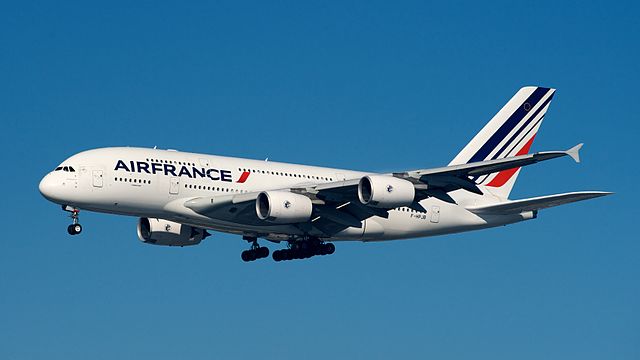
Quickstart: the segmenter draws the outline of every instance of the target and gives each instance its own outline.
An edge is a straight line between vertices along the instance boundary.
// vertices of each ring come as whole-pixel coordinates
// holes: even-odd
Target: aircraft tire
[[[79,224],[72,224],[68,226],[67,230],[70,235],[76,235],[81,233],[82,231],[82,226]]]
[[[278,262],[282,260],[281,254],[281,250],[277,250],[272,253],[272,257],[274,261]]]
[[[246,250],[241,253],[241,257],[243,261],[248,262],[255,260],[255,254],[250,250]]]
[[[334,253],[335,251],[335,245],[332,243],[328,243],[324,246],[326,246],[326,251],[327,255],[330,255]]]

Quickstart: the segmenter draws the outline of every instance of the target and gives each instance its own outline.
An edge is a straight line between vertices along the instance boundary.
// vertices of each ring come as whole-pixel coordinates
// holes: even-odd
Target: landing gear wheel
[[[62,208],[65,211],[71,213],[70,217],[72,220],[72,224],[68,226],[67,230],[70,235],[76,235],[81,233],[82,231],[82,226],[78,223],[79,219],[79,210],[73,207],[67,205],[63,205]]]
[[[272,257],[274,261],[278,262],[283,260],[282,255],[282,250],[277,250],[272,253]]]
[[[327,243],[326,245],[325,243],[326,254],[329,255],[333,254],[335,251],[335,245],[332,243]]]
[[[246,250],[241,253],[241,259],[246,262],[255,261],[253,260],[265,258],[269,256],[269,249],[266,247],[262,247],[258,245],[256,238],[250,237],[244,238],[252,243],[250,250]]]
[[[70,235],[76,235],[81,233],[82,231],[82,226],[79,224],[73,224],[68,226],[67,230]]]
[[[252,261],[256,259],[254,251],[250,250],[246,250],[241,253],[241,257],[243,261],[247,262]]]
[[[311,238],[302,240],[292,241],[289,243],[289,247],[281,250],[277,250],[273,252],[273,260],[277,262],[298,259],[305,259],[320,255],[329,255],[335,253],[335,245],[332,243],[325,243],[316,238]]]

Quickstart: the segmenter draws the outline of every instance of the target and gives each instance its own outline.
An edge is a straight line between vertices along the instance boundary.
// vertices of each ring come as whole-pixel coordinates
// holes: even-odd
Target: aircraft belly
[[[420,203],[427,209],[426,213],[395,211],[390,212],[389,218],[374,217],[367,220],[367,229],[365,232],[364,241],[378,241],[402,239],[406,239],[418,237],[426,237],[436,235],[466,231],[487,226],[487,221],[457,205],[443,202],[439,202],[435,205],[430,202]],[[433,213],[434,211],[433,206],[437,206],[437,217]]]

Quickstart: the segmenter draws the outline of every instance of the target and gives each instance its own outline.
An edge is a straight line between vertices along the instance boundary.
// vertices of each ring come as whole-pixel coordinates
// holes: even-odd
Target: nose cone
[[[40,181],[39,186],[39,190],[42,195],[47,199],[51,201],[54,201],[55,196],[54,195],[54,187],[55,187],[52,181],[51,176],[47,175]]]

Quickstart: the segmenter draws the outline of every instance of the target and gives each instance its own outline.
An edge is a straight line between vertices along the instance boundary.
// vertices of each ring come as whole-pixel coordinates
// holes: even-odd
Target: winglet
[[[581,148],[582,148],[584,144],[582,143],[579,144],[566,151],[566,154],[570,156],[576,163],[580,163],[580,159],[579,152]]]

